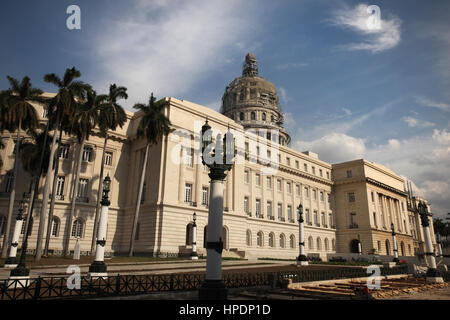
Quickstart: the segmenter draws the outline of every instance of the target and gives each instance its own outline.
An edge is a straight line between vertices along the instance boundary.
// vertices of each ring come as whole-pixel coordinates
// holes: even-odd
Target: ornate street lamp
[[[393,262],[399,262],[398,255],[398,251],[396,237],[395,227],[393,223],[391,223],[392,238],[393,242],[393,247],[394,257]]]
[[[426,250],[425,255],[427,259],[427,262],[429,266],[426,276],[426,281],[433,283],[443,283],[443,278],[438,275],[435,257],[433,253],[433,249],[430,232],[429,221],[428,217],[429,217],[428,209],[426,204],[420,201],[417,209],[420,216],[423,229],[425,244],[425,248]]]
[[[201,134],[202,148],[202,163],[210,169],[209,176],[211,178],[210,185],[210,202],[208,216],[208,230],[206,247],[207,251],[206,274],[205,281],[199,290],[199,300],[219,300],[227,298],[227,290],[222,279],[222,265],[223,237],[222,233],[223,225],[223,191],[224,189],[223,182],[226,177],[226,172],[232,169],[234,162],[234,155],[235,151],[234,142],[234,137],[229,128],[222,141],[221,134],[217,134],[215,145],[213,145],[211,128],[206,119],[206,123],[202,126]],[[215,146],[214,150],[211,149]]]
[[[7,268],[16,268],[18,264],[17,265],[17,260],[16,256],[18,247],[18,243],[23,223],[23,217],[24,203],[23,199],[20,203],[19,209],[18,210],[18,214],[16,218],[16,222],[12,239],[9,257],[6,259],[4,267]]]
[[[108,196],[109,191],[110,193],[111,180],[108,173],[103,182],[103,193],[101,203],[101,211],[96,242],[97,246],[96,250],[96,254],[94,262],[90,265],[88,274],[92,277],[103,277],[107,276],[107,267],[104,262],[104,256],[106,241],[107,222],[108,218],[108,213],[110,202]]]
[[[298,212],[299,232],[299,255],[297,258],[297,266],[303,266],[308,265],[307,256],[306,258],[305,254],[304,229],[303,208],[302,204],[299,204],[298,209],[297,207]]]
[[[197,232],[197,227],[196,222],[197,216],[196,218],[196,214],[194,211],[193,216],[192,235],[192,251],[190,255],[190,260],[198,260],[198,256],[196,248],[197,242],[196,244]]]

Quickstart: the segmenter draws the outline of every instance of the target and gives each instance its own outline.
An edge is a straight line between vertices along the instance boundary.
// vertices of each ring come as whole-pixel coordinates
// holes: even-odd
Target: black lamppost
[[[96,254],[94,262],[90,265],[88,274],[92,277],[102,277],[107,276],[107,267],[104,262],[104,256],[106,241],[107,224],[108,216],[108,212],[110,203],[108,195],[110,191],[111,180],[108,174],[103,181],[103,193],[101,203],[101,210],[98,229],[97,238],[96,245],[97,243]]]
[[[190,259],[193,260],[198,260],[198,256],[196,248],[197,242],[196,244],[197,234],[197,227],[196,222],[197,216],[196,218],[196,214],[194,211],[193,216],[192,235],[192,251],[190,255]]]
[[[234,162],[234,155],[235,151],[234,142],[234,138],[229,128],[222,141],[221,134],[216,135],[215,150],[212,150],[214,146],[212,140],[212,131],[207,119],[206,122],[202,127],[201,133],[202,149],[202,163],[210,169],[209,176],[211,178],[210,185],[210,196],[208,218],[208,228],[206,248],[207,250],[206,275],[204,282],[199,290],[199,300],[222,300],[227,298],[227,290],[222,279],[222,265],[223,237],[222,233],[223,225],[223,182],[226,177],[226,172],[232,169]]]
[[[297,208],[298,212],[299,232],[299,255],[297,258],[297,266],[308,265],[307,256],[306,258],[305,252],[304,231],[304,230],[303,207],[301,203]]]
[[[393,223],[391,223],[391,227],[393,243],[393,247],[394,257],[393,262],[399,262],[398,254],[398,250],[396,236],[395,228]]]
[[[4,267],[7,268],[13,268],[17,267],[17,258],[16,256],[18,247],[18,243],[23,223],[24,200],[23,199],[20,203],[17,216],[16,218],[16,222],[12,239],[9,257],[6,259]]]

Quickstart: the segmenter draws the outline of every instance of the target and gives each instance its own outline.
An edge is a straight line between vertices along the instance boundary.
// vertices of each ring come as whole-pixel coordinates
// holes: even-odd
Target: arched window
[[[390,245],[389,240],[386,240],[385,243],[386,251],[386,255],[390,255]]]
[[[324,242],[325,250],[325,251],[329,251],[329,242],[328,238],[325,238]]]
[[[252,238],[251,231],[249,230],[247,230],[246,235],[246,245],[250,247],[252,244]]]
[[[264,238],[262,230],[261,232],[260,230],[257,234],[257,246],[259,247],[263,247],[264,243]]]
[[[351,253],[359,253],[359,241],[356,239],[352,239],[354,240],[351,240],[349,244],[349,248]]]
[[[403,240],[400,245],[401,252],[401,256],[405,256],[406,255],[405,252],[405,246]]]
[[[251,120],[256,120],[256,114],[253,110],[251,113]]]
[[[58,237],[59,236],[60,224],[60,219],[57,217],[53,217],[52,221],[52,231],[51,235],[54,237]]]
[[[295,237],[296,236],[292,235],[290,237],[290,246],[293,250],[294,249],[296,245],[295,244]]]
[[[269,236],[269,246],[271,247],[275,247],[275,240],[274,233],[270,233]]]
[[[240,116],[240,120],[243,121],[244,119],[244,114],[245,113],[241,112],[239,118]]]
[[[271,122],[275,122],[275,120],[274,115],[271,115]]]
[[[336,250],[335,245],[335,239],[332,239],[332,250],[335,251]]]
[[[83,231],[84,225],[83,221],[80,217],[73,222],[72,233],[72,237],[78,238],[76,237],[78,237],[82,238],[83,234]]]
[[[188,245],[192,245],[193,228],[193,224],[191,223],[189,223],[186,227],[186,239],[185,244]]]
[[[285,248],[285,236],[284,234],[280,234],[279,241],[279,247],[281,248]]]
[[[311,235],[308,239],[308,249],[312,250],[313,248],[313,239]]]
[[[242,90],[240,93],[239,100],[242,101],[245,99],[245,90]]]
[[[28,229],[28,236],[30,236],[32,232],[33,226],[33,217],[30,217],[30,219]],[[25,234],[25,230],[26,226],[27,216],[24,216],[24,220],[22,225],[21,234]]]
[[[1,217],[0,215],[0,236],[4,235],[6,227],[6,217],[2,215]]]
[[[322,250],[321,239],[318,237],[316,240],[317,246],[317,250],[320,250],[318,251]]]
[[[262,113],[262,121],[266,121],[266,113]]]

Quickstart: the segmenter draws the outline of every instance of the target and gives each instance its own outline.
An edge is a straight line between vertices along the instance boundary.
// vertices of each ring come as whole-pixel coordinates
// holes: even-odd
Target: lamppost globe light
[[[109,173],[105,178],[103,182],[103,190],[108,193],[110,190],[111,182],[111,178],[110,180]]]
[[[195,212],[193,214],[193,221],[196,222],[196,218],[197,216]]]
[[[201,132],[202,150],[202,161],[204,165],[205,163],[203,154],[205,150],[212,142],[212,134],[211,127],[208,123],[208,119],[206,119],[206,121],[204,125],[203,124]]]

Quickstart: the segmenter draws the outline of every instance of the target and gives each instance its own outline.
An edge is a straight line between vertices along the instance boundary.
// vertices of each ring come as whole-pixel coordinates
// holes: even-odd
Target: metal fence
[[[0,280],[0,300],[26,300],[49,299],[75,299],[114,296],[126,296],[151,293],[195,290],[199,289],[205,278],[204,274],[171,274],[167,275],[124,275],[110,276],[103,278],[93,278],[86,276],[81,276],[79,289],[69,289],[67,277],[41,277],[24,280]],[[368,276],[366,269],[360,268],[340,268],[333,270],[301,270],[290,272],[282,272],[228,273],[224,274],[223,279],[227,288],[253,287],[260,286],[280,286],[283,280],[291,278],[295,282],[302,282],[363,277]],[[406,274],[408,270],[404,267],[381,268],[381,275],[400,274]]]

